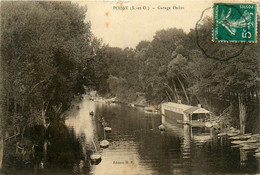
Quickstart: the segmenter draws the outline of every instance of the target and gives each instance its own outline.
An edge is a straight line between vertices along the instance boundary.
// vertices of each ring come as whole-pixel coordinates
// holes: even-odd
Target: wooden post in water
[[[106,140],[105,129],[103,127],[104,139],[105,140]]]
[[[94,140],[92,139],[93,144],[95,149],[95,152],[97,152],[97,150]]]
[[[239,113],[240,127],[240,132],[241,134],[245,134],[245,130],[246,116],[246,108],[242,98],[240,94],[238,96],[239,109]]]

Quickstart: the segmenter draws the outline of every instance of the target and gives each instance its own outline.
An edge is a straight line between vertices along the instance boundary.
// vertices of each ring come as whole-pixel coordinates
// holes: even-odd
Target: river
[[[209,173],[227,174],[260,173],[260,160],[253,157],[253,154],[249,152],[244,152],[238,148],[233,148],[227,138],[217,138],[210,132],[206,132],[178,124],[171,126],[164,132],[159,131],[158,127],[161,123],[161,116],[148,114],[144,112],[142,108],[134,108],[126,105],[101,103],[90,101],[85,97],[79,105],[79,109],[71,112],[66,121],[66,125],[72,130],[76,138],[80,139],[81,148],[86,160],[87,155],[94,149],[93,140],[98,148],[98,151],[102,156],[102,161],[97,165],[91,165],[90,162],[86,163],[89,167],[90,174],[97,175],[149,174],[211,174]],[[100,121],[101,117],[111,125],[112,132],[105,135]],[[105,138],[110,142],[110,146],[105,149],[99,148],[99,142]],[[95,112],[95,117],[89,115],[90,110]]]

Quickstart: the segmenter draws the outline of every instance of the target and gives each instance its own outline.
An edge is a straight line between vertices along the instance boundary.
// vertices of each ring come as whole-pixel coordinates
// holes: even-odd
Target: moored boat
[[[256,143],[257,141],[258,140],[248,139],[250,140],[240,141],[233,141],[230,143],[234,144],[238,144],[251,143]]]
[[[260,152],[256,153],[255,154],[254,156],[257,158],[260,158]]]
[[[168,102],[166,103],[161,104],[161,112],[163,117],[162,118],[162,123],[166,122],[167,123],[172,124],[181,123],[185,122],[194,127],[205,127],[205,123],[206,121],[210,121],[211,116],[211,112],[201,107],[201,105],[196,106],[192,106],[183,104],[179,101],[179,103]]]
[[[103,148],[108,148],[109,146],[109,141],[105,140],[102,140],[100,143],[100,147]]]
[[[112,128],[110,127],[104,127],[104,131],[108,133],[110,133],[112,130]]]
[[[97,152],[97,149],[94,141],[92,139],[93,146],[94,144],[95,152],[90,155],[90,159],[92,164],[96,164],[96,165],[100,163],[101,161],[101,154]]]
[[[97,153],[93,153],[93,155],[92,153],[90,157],[91,161],[97,161],[101,159],[101,154]]]
[[[165,126],[161,124],[158,128],[160,131],[165,131],[166,129],[166,127]]]

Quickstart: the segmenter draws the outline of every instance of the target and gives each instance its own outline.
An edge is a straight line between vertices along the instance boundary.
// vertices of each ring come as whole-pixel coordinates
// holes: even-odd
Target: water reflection
[[[162,123],[162,119],[160,115],[149,115],[144,112],[142,108],[134,108],[126,105],[98,103],[91,101],[85,98],[82,102],[69,111],[65,124],[60,122],[50,125],[48,132],[43,135],[42,129],[35,127],[27,131],[27,138],[32,139],[27,143],[34,144],[34,153],[29,164],[35,165],[33,170],[27,171],[24,166],[20,166],[14,149],[5,149],[5,158],[3,162],[4,174],[88,174],[88,173],[97,175],[146,174],[208,174],[212,173],[221,174],[228,174],[259,173],[259,161],[254,157],[252,153],[241,150],[237,147],[231,147],[230,140],[226,137],[214,137],[214,133],[212,129],[193,128],[187,125],[178,124],[174,125],[167,125],[167,131],[159,131],[158,126]],[[107,149],[103,149],[99,147],[99,142],[104,139],[104,131],[101,125],[101,117],[109,124],[112,129],[112,133],[106,133],[106,139],[111,143]],[[90,159],[90,154],[95,150],[93,142],[97,145],[97,152],[101,153],[102,157],[102,161],[97,165],[91,164]],[[93,110],[95,114],[93,118],[88,113]]]
[[[84,153],[82,151],[82,146],[79,139],[76,138],[75,135],[72,130],[68,129],[65,125],[60,123],[57,123],[50,128],[49,133],[48,145],[47,154],[47,160],[48,168],[54,170],[56,169],[61,170],[65,170],[70,171],[74,169],[76,165],[78,165],[78,169],[83,168],[83,162],[85,159]],[[81,171],[83,170],[78,170]]]
[[[82,137],[86,138],[84,140],[85,144],[90,145],[92,145],[92,141],[94,138],[94,134],[96,129],[95,124],[92,117],[88,114],[94,109],[95,105],[96,104],[89,102],[85,96],[82,102],[83,103],[78,104],[78,107],[74,108],[66,121],[66,125],[71,128],[73,128],[74,131],[77,137]]]
[[[184,130],[184,135],[182,147],[182,157],[185,158],[190,158],[191,141],[191,137],[190,128],[188,125],[184,125],[183,132]]]
[[[50,125],[46,133],[43,131],[42,127],[38,126],[33,127],[26,131],[24,139],[18,138],[14,142],[14,140],[5,143],[3,167],[1,173],[6,174],[70,174],[82,172],[88,172],[89,170],[87,162],[84,162],[85,158],[80,140],[76,136],[73,130],[68,128],[64,123],[60,122],[55,122]],[[19,147],[23,148],[22,150],[16,149],[14,147],[14,143],[17,143]]]
[[[214,137],[214,133],[212,129],[206,129],[192,128],[187,125],[167,125],[167,132],[162,132],[158,130],[158,126],[162,123],[162,119],[160,115],[148,115],[140,108],[134,108],[124,105],[112,105],[92,102],[88,102],[89,109],[86,114],[93,109],[96,115],[94,120],[89,121],[93,124],[94,138],[100,141],[104,138],[103,133],[103,129],[99,120],[101,116],[112,128],[112,132],[105,135],[111,144],[108,149],[101,149],[102,153],[102,162],[98,165],[92,167],[91,173],[94,174],[153,174],[186,174],[194,173],[198,174],[205,173],[238,173],[249,172],[257,173],[259,167],[258,162],[254,159],[248,160],[245,165],[247,168],[250,164],[250,170],[245,171],[240,165],[240,153],[239,148],[236,149],[232,148],[228,139]]]

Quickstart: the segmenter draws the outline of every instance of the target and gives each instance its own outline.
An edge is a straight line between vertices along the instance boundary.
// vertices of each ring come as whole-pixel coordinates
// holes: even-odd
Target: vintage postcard
[[[98,175],[130,175],[235,174],[260,174],[260,53],[259,26],[260,4],[258,0],[218,0],[214,1],[202,0],[141,1],[137,0],[75,0],[71,1],[0,1],[1,24],[0,89],[0,175],[36,175],[40,174],[53,175],[70,175],[75,174]]]

